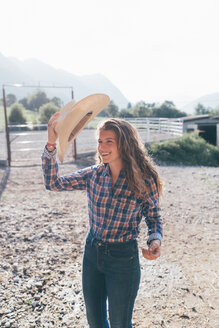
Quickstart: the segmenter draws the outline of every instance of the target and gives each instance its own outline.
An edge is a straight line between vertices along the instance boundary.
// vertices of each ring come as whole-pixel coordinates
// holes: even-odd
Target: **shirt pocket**
[[[116,200],[116,206],[119,207],[122,212],[125,213],[129,214],[136,213],[137,210],[138,212],[138,205],[136,200],[131,197],[127,197],[121,196],[123,197],[118,197]]]

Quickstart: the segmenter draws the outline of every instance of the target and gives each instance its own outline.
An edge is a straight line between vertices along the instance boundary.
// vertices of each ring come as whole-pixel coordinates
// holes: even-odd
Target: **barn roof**
[[[219,116],[205,115],[199,115],[195,116],[191,116],[181,117],[180,120],[184,122],[183,123],[203,124],[219,124]]]

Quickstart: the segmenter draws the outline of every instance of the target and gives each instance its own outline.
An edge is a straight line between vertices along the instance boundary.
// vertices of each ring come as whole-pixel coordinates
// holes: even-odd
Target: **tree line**
[[[162,104],[152,103],[147,103],[143,101],[138,102],[132,106],[131,103],[128,103],[127,108],[119,111],[118,106],[115,105],[113,101],[111,101],[107,108],[102,111],[98,116],[119,117],[123,118],[132,117],[150,117],[173,118],[177,118],[184,117],[188,115],[186,112],[178,110],[173,102],[166,100]],[[213,109],[209,107],[205,107],[205,106],[199,103],[194,109],[194,115],[203,115],[207,114],[212,115],[219,115],[219,109]]]
[[[198,115],[219,115],[219,109],[214,109],[210,107],[206,107],[200,103],[195,107],[195,114]]]
[[[176,118],[186,116],[188,114],[177,109],[172,101],[165,101],[161,104],[151,103],[147,103],[143,101],[138,102],[134,105],[130,104],[129,102],[126,109],[119,110],[117,105],[115,105],[113,101],[111,101],[109,105],[99,114],[100,116],[117,117],[123,118],[140,117],[157,117],[172,118]]]
[[[36,90],[36,91],[26,97],[22,98],[23,99],[18,100],[14,94],[7,94],[6,99],[6,104],[10,107],[9,122],[11,124],[19,123],[20,124],[25,124],[27,120],[25,114],[25,110],[29,110],[31,112],[38,114],[38,121],[41,123],[47,123],[52,114],[60,110],[63,105],[62,101],[59,97],[48,98],[45,92],[40,90]]]
[[[47,123],[52,114],[60,110],[63,105],[63,103],[61,99],[57,97],[49,98],[43,90],[37,90],[26,97],[18,100],[14,94],[7,94],[6,99],[7,106],[10,107],[9,124],[18,123],[22,124],[26,123],[27,119],[25,115],[25,109],[31,112],[37,113],[38,121],[41,123]],[[142,117],[152,117],[173,118],[177,118],[187,116],[187,113],[182,111],[178,110],[172,101],[167,100],[160,104],[156,103],[147,103],[143,101],[140,101],[133,105],[129,102],[126,108],[119,110],[118,106],[111,100],[109,104],[98,116],[105,117],[117,117],[121,118]],[[201,115],[206,114],[217,115],[219,114],[219,110],[208,108],[199,103],[194,110],[196,115]]]

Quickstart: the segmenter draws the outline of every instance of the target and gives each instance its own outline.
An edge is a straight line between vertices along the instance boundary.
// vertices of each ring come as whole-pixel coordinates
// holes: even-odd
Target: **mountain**
[[[35,59],[30,59],[23,61],[17,59],[13,57],[6,57],[0,53],[0,85],[5,84],[16,84],[35,85],[46,92],[49,97],[60,97],[64,103],[68,102],[71,98],[71,90],[62,88],[40,88],[40,86],[68,86],[73,88],[75,100],[77,101],[85,97],[90,94],[97,93],[107,93],[119,108],[127,108],[128,101],[119,89],[108,79],[104,75],[98,74],[79,76],[73,74],[60,69],[56,69],[49,65]],[[16,95],[18,99],[25,97],[35,89],[27,88],[29,87],[21,88],[16,88],[7,86],[7,93],[12,93]]]
[[[199,103],[206,107],[209,107],[213,109],[219,109],[219,92],[215,93],[203,96],[187,104],[181,108],[181,110],[191,114],[194,114],[195,110],[195,108]]]

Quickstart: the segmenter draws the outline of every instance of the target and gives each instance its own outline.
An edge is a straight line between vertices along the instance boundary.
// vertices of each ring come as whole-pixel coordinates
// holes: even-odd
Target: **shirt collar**
[[[110,176],[109,165],[108,164],[104,164],[103,169],[103,175],[105,176],[109,175],[107,176]]]
[[[109,166],[108,164],[104,164],[103,169],[103,176],[110,176],[110,171]],[[125,170],[123,169],[121,169],[119,176],[123,178],[125,178]]]

